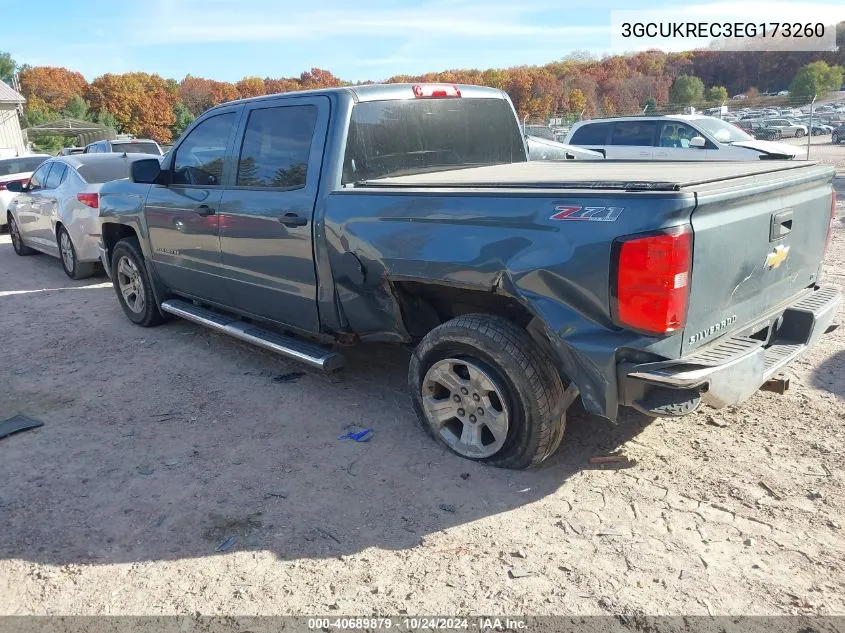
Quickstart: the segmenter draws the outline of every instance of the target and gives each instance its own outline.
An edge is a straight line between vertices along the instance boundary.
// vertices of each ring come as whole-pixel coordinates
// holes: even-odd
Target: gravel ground
[[[793,388],[783,396],[761,391],[739,409],[705,410],[684,418],[651,421],[629,413],[615,427],[575,409],[561,451],[536,471],[512,472],[475,465],[444,453],[417,428],[405,389],[407,352],[389,348],[353,349],[344,373],[325,377],[302,368],[179,320],[149,331],[128,323],[104,277],[73,283],[48,256],[16,257],[6,234],[0,237],[0,321],[5,335],[0,351],[0,419],[21,412],[44,421],[44,427],[0,440],[0,514],[0,614],[369,614],[424,613],[591,614],[644,612],[651,614],[845,614],[845,461],[845,328],[840,328],[794,365]],[[845,210],[842,203],[826,265],[826,278],[842,285],[845,278]],[[369,444],[337,440],[347,423],[375,429]],[[620,449],[633,461],[628,465],[590,466],[588,457]]]

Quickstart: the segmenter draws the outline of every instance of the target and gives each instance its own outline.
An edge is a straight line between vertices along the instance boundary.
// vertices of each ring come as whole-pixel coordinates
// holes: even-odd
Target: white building
[[[0,80],[0,157],[14,156],[26,153],[26,148],[24,143],[19,121],[18,110],[19,106],[25,102],[25,98],[6,83]]]

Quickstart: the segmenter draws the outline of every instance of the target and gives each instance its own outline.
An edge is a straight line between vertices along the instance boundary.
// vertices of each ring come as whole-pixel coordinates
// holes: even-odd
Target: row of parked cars
[[[8,228],[15,251],[21,256],[39,251],[59,258],[66,274],[74,280],[92,276],[99,260],[98,242],[99,236],[99,191],[104,182],[129,177],[131,164],[139,159],[162,156],[161,147],[151,139],[119,138],[95,142],[83,148],[65,148],[55,157],[48,154],[35,154],[0,160],[0,228]]]

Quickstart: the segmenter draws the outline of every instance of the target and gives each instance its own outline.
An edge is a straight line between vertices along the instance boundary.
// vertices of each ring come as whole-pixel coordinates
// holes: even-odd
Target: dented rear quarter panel
[[[693,194],[677,192],[619,192],[548,190],[413,189],[368,191],[366,187],[332,192],[326,201],[323,224],[339,304],[350,331],[374,340],[408,340],[399,306],[390,289],[390,281],[415,281],[507,295],[520,303],[543,323],[543,335],[556,352],[560,371],[579,385],[586,409],[613,418],[616,412],[616,364],[631,349],[672,357],[680,352],[681,340],[679,335],[662,338],[648,337],[614,326],[610,312],[611,247],[618,237],[688,223],[695,202]],[[555,207],[564,206],[622,206],[622,211],[614,221],[554,220]],[[350,251],[362,262],[364,277],[348,273]]]

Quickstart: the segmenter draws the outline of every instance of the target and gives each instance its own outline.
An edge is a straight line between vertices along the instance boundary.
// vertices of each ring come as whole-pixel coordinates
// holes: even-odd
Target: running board
[[[163,311],[210,328],[214,330],[273,352],[323,371],[334,371],[344,366],[345,358],[341,355],[311,343],[264,329],[230,316],[207,309],[182,300],[175,299],[163,302],[160,307]]]

